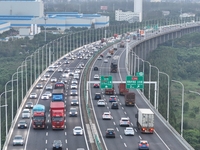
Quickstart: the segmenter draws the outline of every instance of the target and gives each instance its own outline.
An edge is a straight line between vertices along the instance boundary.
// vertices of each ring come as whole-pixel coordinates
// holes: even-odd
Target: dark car
[[[116,102],[116,96],[112,95],[111,97],[110,95],[109,102]]]
[[[78,94],[77,90],[71,90],[70,95],[73,96],[77,96]]]
[[[18,123],[18,127],[19,129],[23,129],[27,128],[27,124],[26,120],[20,120]]]
[[[71,105],[74,106],[80,105],[79,104],[79,103],[78,99],[72,99],[71,101]]]
[[[106,132],[106,136],[105,134],[106,138],[110,137],[115,138],[115,132],[113,128],[107,128]]]
[[[25,106],[25,108],[32,109],[33,107],[33,102],[27,102]]]
[[[149,150],[149,145],[148,141],[144,140],[140,140],[140,142],[138,142],[138,149],[141,150]]]
[[[95,95],[94,99],[97,100],[101,99],[101,94],[99,93],[95,93]]]
[[[94,83],[93,88],[99,88],[99,83]]]
[[[69,112],[69,116],[73,117],[77,117],[78,113],[77,108],[75,107],[71,107]]]
[[[94,71],[98,71],[98,67],[96,65],[94,68]]]
[[[62,141],[60,140],[54,140],[53,143],[53,150],[62,150]]]
[[[111,107],[111,109],[119,109],[119,105],[118,102],[112,102]]]
[[[66,78],[62,78],[61,81],[62,82],[66,84],[68,82]]]
[[[69,73],[70,71],[69,67],[68,69],[67,67],[64,71],[65,73]]]

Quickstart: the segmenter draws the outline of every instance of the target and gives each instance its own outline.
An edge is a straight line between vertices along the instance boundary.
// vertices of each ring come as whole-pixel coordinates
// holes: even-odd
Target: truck
[[[115,40],[118,36],[118,34],[115,34],[113,36]]]
[[[125,106],[135,106],[135,93],[133,92],[129,92],[125,94]]]
[[[142,133],[153,133],[154,131],[154,113],[149,109],[143,108],[139,108],[138,111],[137,115],[136,113],[137,122],[137,126],[138,128],[141,132]]]
[[[57,102],[54,101],[50,103],[50,111],[51,123],[53,131],[55,129],[64,129],[65,123],[65,114],[66,114],[64,102],[61,101]]]
[[[112,56],[114,53],[114,49],[110,49],[109,52]]]
[[[119,83],[118,87],[119,91],[119,95],[124,95],[128,93],[129,91],[126,87],[126,83]]]
[[[40,104],[36,104],[36,106],[35,104],[32,110],[32,123],[33,129],[41,129],[39,128],[45,129],[46,125],[46,113],[45,106]]]
[[[118,66],[116,62],[111,62],[110,68],[110,72],[113,73],[117,73],[118,69]]]
[[[54,89],[64,89],[65,91],[65,84],[62,82],[56,82],[54,87],[56,88]]]
[[[120,43],[120,48],[124,48],[125,46],[125,42],[123,41],[121,42]]]
[[[107,42],[106,41],[103,37],[101,40],[101,43]]]
[[[114,44],[113,47],[114,50],[117,50],[117,44]]]
[[[52,94],[52,101],[64,101],[65,96],[65,92],[64,89],[53,89]]]
[[[113,88],[109,89],[110,88],[105,88],[104,93],[107,95],[114,95],[114,85]]]

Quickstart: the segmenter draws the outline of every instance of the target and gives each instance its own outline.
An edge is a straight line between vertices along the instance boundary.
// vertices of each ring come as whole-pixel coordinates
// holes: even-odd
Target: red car
[[[95,88],[99,88],[99,84],[98,83],[94,83],[93,87]]]

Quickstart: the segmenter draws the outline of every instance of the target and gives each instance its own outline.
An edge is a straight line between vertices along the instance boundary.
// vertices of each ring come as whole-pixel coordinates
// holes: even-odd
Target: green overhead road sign
[[[136,72],[136,76],[127,76],[126,79],[126,88],[129,89],[144,89],[144,73],[142,72]]]
[[[111,89],[113,86],[112,76],[101,76],[100,79],[100,87],[101,89],[105,89],[106,88]]]

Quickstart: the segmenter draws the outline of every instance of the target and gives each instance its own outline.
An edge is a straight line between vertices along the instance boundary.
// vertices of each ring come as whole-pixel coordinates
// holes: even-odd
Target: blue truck
[[[52,93],[52,101],[64,101],[65,96],[65,92],[64,89],[54,89]]]
[[[46,125],[46,113],[45,106],[40,104],[36,104],[36,106],[35,104],[32,110],[32,125],[34,129],[38,128],[42,128],[45,129]]]

